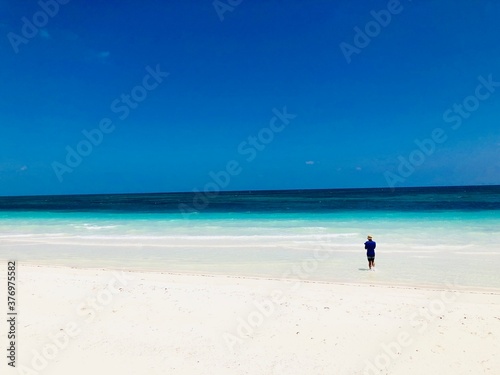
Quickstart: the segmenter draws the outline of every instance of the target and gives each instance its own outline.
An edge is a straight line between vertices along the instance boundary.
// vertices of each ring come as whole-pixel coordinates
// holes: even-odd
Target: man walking
[[[367,251],[367,257],[369,265],[370,270],[375,267],[375,263],[374,262],[375,258],[375,254],[376,242],[372,240],[372,236],[368,234],[367,239],[368,240],[364,244]]]

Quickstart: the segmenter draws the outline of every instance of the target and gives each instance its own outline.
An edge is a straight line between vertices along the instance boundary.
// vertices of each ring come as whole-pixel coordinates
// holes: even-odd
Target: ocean
[[[14,259],[23,264],[129,269],[156,272],[188,273],[285,279],[297,279],[322,282],[375,283],[403,286],[418,286],[441,287],[451,284],[482,289],[500,289],[500,249],[497,242],[500,237],[500,186],[478,186],[474,187],[438,187],[383,189],[349,189],[225,192],[208,194],[196,193],[132,194],[18,197],[0,197],[0,260]],[[368,271],[363,243],[369,233],[377,243],[376,271]]]

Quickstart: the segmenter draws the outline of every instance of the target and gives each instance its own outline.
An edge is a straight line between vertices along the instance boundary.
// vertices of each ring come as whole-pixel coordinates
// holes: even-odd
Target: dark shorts
[[[367,257],[368,261],[374,261],[375,257]]]

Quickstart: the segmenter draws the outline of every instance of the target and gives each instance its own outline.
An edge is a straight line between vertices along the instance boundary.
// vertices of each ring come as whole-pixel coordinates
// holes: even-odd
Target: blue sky
[[[500,184],[500,24],[500,3],[492,0],[462,1],[346,1],[249,0],[194,1],[117,1],[43,0],[39,3],[0,0],[0,195],[200,191],[213,182],[222,190],[285,189]],[[213,175],[225,176],[216,182]]]

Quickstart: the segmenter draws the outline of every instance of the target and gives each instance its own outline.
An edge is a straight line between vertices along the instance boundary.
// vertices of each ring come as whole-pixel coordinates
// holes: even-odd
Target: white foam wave
[[[74,228],[79,229],[96,230],[106,229],[110,229],[118,227],[118,225],[98,225],[87,223],[85,223],[80,225],[76,224],[75,224],[70,225]]]

